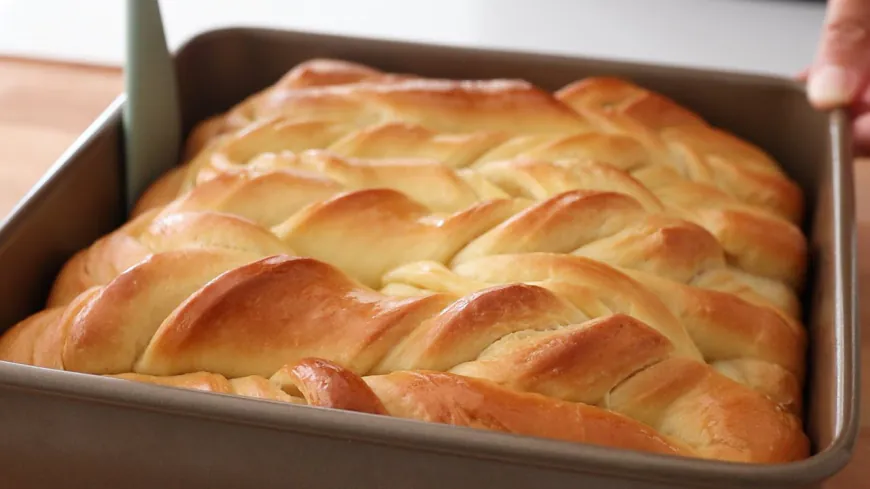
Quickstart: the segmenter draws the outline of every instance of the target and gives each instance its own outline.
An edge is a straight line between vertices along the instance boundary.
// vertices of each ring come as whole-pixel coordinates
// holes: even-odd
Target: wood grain
[[[117,69],[0,58],[0,218],[4,217],[65,149],[122,90],[121,72]],[[870,323],[870,312],[863,306],[861,321],[864,332],[862,346],[862,429],[853,460],[843,471],[825,485],[825,489],[849,489],[870,488],[867,468],[870,463],[870,331],[866,325]],[[856,162],[857,205],[859,226],[859,246],[860,304],[870,304],[870,234],[870,177],[870,159]]]
[[[68,64],[50,64],[0,57],[0,216],[5,216],[69,145],[122,90],[121,70],[113,68],[101,68]]]

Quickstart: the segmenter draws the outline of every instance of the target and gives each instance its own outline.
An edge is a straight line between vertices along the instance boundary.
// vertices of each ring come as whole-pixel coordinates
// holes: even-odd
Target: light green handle
[[[123,114],[125,157],[126,202],[128,213],[148,185],[177,163],[179,155],[181,134],[181,125],[177,83],[173,61],[167,46],[158,0],[127,0],[127,45],[125,79],[126,99]]]

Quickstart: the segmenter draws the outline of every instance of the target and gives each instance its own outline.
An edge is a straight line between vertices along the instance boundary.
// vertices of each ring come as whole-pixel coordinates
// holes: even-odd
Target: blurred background
[[[175,46],[194,34],[211,28],[228,25],[252,25],[455,44],[507,48],[723,68],[790,75],[801,69],[811,58],[824,14],[824,1],[792,0],[448,0],[426,1],[384,0],[166,0],[161,2],[169,40]],[[37,56],[118,65],[123,57],[123,0],[0,0],[0,55]]]

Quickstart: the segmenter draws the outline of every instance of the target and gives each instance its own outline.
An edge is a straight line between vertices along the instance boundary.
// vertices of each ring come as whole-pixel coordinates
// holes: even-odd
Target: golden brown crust
[[[450,372],[471,377],[488,379],[517,390],[541,393],[555,398],[598,405],[613,387],[635,373],[670,356],[673,349],[672,344],[663,336],[643,323],[623,314],[616,314],[580,324],[576,324],[563,328],[538,331],[525,331],[505,336],[482,351],[476,359],[453,367]]]
[[[347,137],[357,140],[353,150],[360,154],[376,156],[376,160],[341,159],[320,151],[314,156],[268,153],[269,144],[262,143],[264,154],[250,161],[245,158],[233,160],[230,151],[198,157],[189,170],[188,180],[207,181],[217,173],[253,167],[260,168],[293,167],[326,175],[345,188],[367,188],[383,186],[407,193],[434,210],[447,209],[456,210],[459,205],[469,205],[469,198],[501,198],[508,194],[536,199],[544,199],[562,191],[576,189],[610,190],[631,195],[651,212],[661,212],[695,223],[711,232],[728,254],[730,264],[752,274],[778,281],[791,288],[799,288],[805,272],[806,243],[803,235],[792,223],[741,202],[716,187],[716,179],[687,180],[673,169],[636,153],[628,137],[593,133],[584,133],[567,136],[527,136],[511,139],[479,159],[477,163],[463,159],[450,164],[471,166],[458,173],[450,173],[443,164],[422,163],[419,158],[452,158],[482,142],[494,140],[481,132],[473,144],[462,134],[441,138],[437,145],[431,134],[397,149],[416,159],[402,163],[380,163],[394,146],[352,137],[357,133],[351,132]],[[389,125],[389,132],[414,134],[425,130],[404,123]],[[273,140],[279,145],[293,138],[283,136]],[[306,130],[300,137],[304,141],[310,141]],[[329,152],[348,149],[329,146]]]
[[[384,415],[388,414],[380,400],[367,385],[362,378],[349,370],[331,362],[316,358],[303,358],[294,365],[285,365],[269,379],[279,385],[285,390],[297,390],[309,405],[337,409]]]
[[[450,168],[462,168],[483,157],[487,152],[509,140],[508,133],[493,131],[482,131],[467,133],[452,133],[442,134],[412,123],[398,121],[374,125],[350,132],[342,138],[329,146],[329,151],[338,156],[372,160],[407,158],[412,155],[417,160],[436,161]]]
[[[483,350],[507,334],[551,329],[622,311],[644,321],[669,339],[676,355],[714,360],[754,359],[776,365],[800,379],[800,365],[793,353],[803,347],[801,331],[770,310],[765,321],[751,322],[731,310],[763,318],[765,310],[728,296],[677,285],[635,272],[640,282],[611,268],[585,258],[541,253],[491,256],[467,262],[450,271],[473,292],[454,303],[456,296],[467,294],[446,282],[447,294],[426,294],[399,300],[368,289],[327,264],[307,258],[275,257],[248,262],[253,255],[212,249],[159,253],[73,302],[87,306],[84,312],[64,315],[55,344],[63,345],[62,367],[83,371],[109,373],[131,370],[148,374],[167,375],[203,370],[235,376],[271,374],[284,362],[310,355],[324,356],[361,373],[424,368],[445,370],[478,357]],[[432,283],[415,283],[413,274],[388,277],[438,290]],[[134,312],[143,308],[153,311],[147,316]],[[765,387],[752,380],[754,387],[764,392]],[[781,398],[781,387],[769,387]],[[336,311],[325,317],[322,310]],[[698,311],[686,306],[698,304]],[[137,319],[121,320],[128,315]]]
[[[111,374],[105,376],[107,377],[171,387],[202,391],[220,394],[231,394],[260,399],[285,402],[297,404],[304,404],[305,400],[284,391],[280,385],[265,378],[256,376],[248,376],[229,379],[222,375],[213,373],[200,371],[172,376],[158,376],[135,373]]]
[[[304,358],[284,366],[268,379],[256,376],[227,380],[222,376],[201,372],[170,377],[124,374],[113,376],[130,380],[307,404],[312,406],[405,418],[437,423],[658,453],[760,463],[782,463],[801,459],[808,454],[808,442],[795,425],[795,418],[771,408],[770,401],[717,374],[704,364],[684,359],[656,359],[665,355],[664,346],[651,337],[652,355],[634,364],[641,372],[631,377],[631,360],[626,358],[625,371],[627,379],[617,385],[604,402],[609,411],[593,405],[540,394],[538,390],[523,392],[516,383],[502,383],[495,379],[428,370],[403,370],[381,375],[360,376],[334,362],[319,358]],[[645,343],[632,337],[631,331],[645,326],[626,317],[612,318],[624,327],[610,332],[617,334],[619,349]],[[604,321],[576,331],[588,331],[587,338],[600,337],[587,346],[607,344],[600,335],[609,333]],[[564,361],[564,349],[538,364]],[[551,378],[561,370],[551,367],[540,372]],[[592,384],[575,384],[569,388],[577,392]],[[590,348],[587,354],[596,355]]]
[[[96,243],[90,247],[78,251],[68,260],[63,265],[60,271],[52,284],[46,303],[46,308],[58,308],[68,304],[79,294],[83,291],[96,284],[97,280],[92,276],[88,268],[88,259],[92,252],[93,247]]]
[[[175,376],[155,376],[133,373],[128,373],[109,375],[107,377],[161,385],[217,393],[233,393],[232,385],[225,376],[208,372],[194,372]]]
[[[136,202],[134,207],[131,212],[131,217],[136,218],[150,210],[160,207],[171,201],[179,195],[185,187],[185,179],[189,177],[189,172],[190,168],[186,166],[172,168],[162,175],[152,184],[146,188],[144,192]]]
[[[799,222],[803,212],[801,191],[769,156],[756,146],[703,122],[699,117],[659,94],[655,94],[623,80],[611,78],[591,78],[568,85],[556,93],[557,98],[591,119],[604,122],[610,129],[629,135],[638,132],[645,133],[641,140],[661,150],[661,145],[681,155],[682,171],[715,184],[740,200],[772,212],[792,222]]]
[[[302,258],[272,257],[235,268],[191,295],[165,319],[135,364],[136,371],[158,375],[171,375],[188,371],[207,370],[233,376],[255,375],[270,376],[285,362],[316,354],[332,359],[354,371],[365,372],[382,357],[389,348],[427,317],[435,314],[450,302],[450,297],[431,295],[419,298],[394,300],[363,289],[335,269],[317,261]]]
[[[667,98],[624,80],[603,77],[586,79],[568,85],[550,97],[534,87],[518,80],[470,81],[448,81],[382,73],[370,67],[329,60],[314,60],[311,65],[301,65],[286,75],[285,80],[310,78],[313,82],[297,84],[281,82],[245,102],[225,116],[224,131],[279,114],[291,114],[298,119],[349,121],[354,125],[370,127],[385,122],[408,122],[444,132],[504,131],[515,135],[518,131],[570,133],[597,131],[624,133],[639,140],[661,161],[683,160],[681,171],[691,178],[697,178],[718,185],[742,201],[765,208],[793,222],[799,222],[802,212],[802,198],[796,185],[789,181],[773,160],[756,146],[705,123],[700,117]],[[504,113],[513,124],[506,127],[488,114]],[[509,117],[499,101],[506,97],[512,100]],[[322,70],[324,76],[310,75],[317,64],[330,67]],[[524,116],[534,106],[534,116]],[[530,122],[517,125],[518,120]]]
[[[181,250],[153,255],[120,275],[104,287],[95,289],[85,300],[81,295],[75,299],[84,303],[79,314],[65,314],[59,326],[66,336],[62,344],[62,364],[65,369],[93,373],[121,373],[131,371],[134,363],[164,319],[191,294],[222,273],[235,268],[253,259],[251,254],[203,250]]]
[[[230,377],[230,393],[296,403],[295,392],[282,393],[260,379],[277,375],[287,359],[292,363],[314,355],[358,374],[384,372],[376,378],[402,378],[402,371],[422,372],[429,366],[453,372],[454,379],[482,378],[515,392],[537,392],[551,410],[556,398],[601,405],[652,366],[672,358],[684,358],[709,370],[707,376],[721,376],[702,362],[688,337],[665,306],[639,283],[602,264],[566,255],[524,254],[515,272],[485,273],[476,260],[458,270],[492,282],[505,281],[506,285],[486,288],[458,300],[451,294],[426,294],[405,299],[387,296],[363,287],[330,265],[308,258],[274,257],[251,261],[249,255],[198,249],[160,253],[124,272],[104,287],[95,287],[77,297],[56,321],[32,320],[17,327],[7,341],[12,344],[29,343],[15,338],[35,337],[33,360],[38,365],[95,373],[170,376],[206,371]],[[782,438],[799,428],[785,412],[759,390],[730,381],[729,389],[752,402],[752,410],[762,410]],[[414,404],[421,419],[460,424],[469,398],[448,407],[418,391],[406,400]],[[502,409],[515,402],[534,412],[536,404],[517,394],[503,394],[474,408],[502,420]],[[741,438],[733,453],[707,447],[718,458],[755,460],[752,443]],[[408,416],[404,402],[376,389],[376,394],[390,415]],[[727,397],[715,400],[716,413],[705,422],[738,419]],[[300,391],[307,397],[353,404],[329,392],[315,392],[316,375]],[[529,422],[509,417],[510,432],[533,434]],[[723,436],[747,436],[736,428],[727,428]],[[600,370],[604,357],[619,358],[622,362],[609,361],[606,371]],[[2,348],[22,360],[21,348]],[[622,308],[634,316],[614,315],[609,311]],[[280,385],[295,382],[278,376],[272,379]],[[527,285],[511,281],[534,281],[541,285]],[[169,381],[184,387],[191,380]],[[757,457],[767,460],[776,455],[763,453]],[[508,280],[504,273],[518,273],[518,277]],[[634,317],[652,321],[647,326]],[[589,429],[584,420],[578,430]],[[602,317],[591,323],[586,317]]]
[[[626,272],[630,276],[661,297],[675,315],[682,318],[695,344],[704,351],[706,360],[714,361],[741,356],[762,359],[781,366],[799,378],[803,377],[803,364],[806,345],[806,332],[800,325],[769,308],[757,307],[731,294],[686,287],[642,272]]]
[[[347,84],[375,80],[382,80],[389,77],[379,71],[363,64],[340,60],[320,58],[306,61],[297,65],[275,84],[275,88],[294,89]]]
[[[625,80],[604,77],[583,79],[551,94],[522,80],[447,80],[384,72],[356,63],[318,58],[295,67],[273,85],[198,125],[187,140],[184,163],[147,189],[129,222],[71,258],[58,275],[45,311],[21,322],[0,338],[0,359],[287,403],[299,403],[635,449],[744,462],[784,462],[806,457],[808,445],[799,422],[807,342],[798,299],[806,274],[807,242],[798,225],[803,213],[801,191],[763,149],[711,125],[675,101]]]
[[[491,275],[475,277],[483,282],[504,283],[511,280],[540,281],[534,270],[561,271],[574,288],[579,286],[611,291],[609,310],[629,312],[664,332],[678,345],[678,352],[692,352],[697,344],[705,358],[716,361],[747,357],[767,361],[775,372],[779,366],[799,378],[805,342],[801,328],[790,321],[786,312],[776,312],[763,294],[731,288],[746,300],[738,300],[735,295],[682,286],[671,280],[661,280],[649,272],[660,270],[667,278],[697,279],[710,268],[721,274],[725,259],[700,228],[646,217],[637,228],[625,226],[643,216],[640,206],[625,195],[588,192],[567,193],[530,207],[506,221],[509,200],[490,201],[482,206],[436,221],[429,220],[429,211],[397,191],[374,189],[348,193],[305,207],[290,220],[273,229],[283,243],[263,231],[262,235],[245,220],[239,220],[237,233],[232,226],[212,226],[228,216],[205,213],[164,214],[163,220],[181,225],[177,229],[158,220],[148,226],[129,224],[130,230],[151,230],[138,240],[159,252],[159,244],[180,241],[183,246],[166,249],[211,248],[250,252],[256,256],[266,256],[288,248],[286,242],[301,253],[326,260],[369,286],[379,287],[381,276],[395,266],[422,260],[446,263],[452,255],[456,271],[467,274],[468,262]],[[596,268],[590,260],[568,259],[537,251],[563,252],[575,249],[575,254],[590,256],[582,245],[592,239],[582,234],[620,232],[596,244],[616,255],[606,261],[630,268],[651,292],[630,292],[644,288],[620,278],[610,268]],[[162,368],[164,373],[194,368],[222,369],[220,348],[211,344],[195,357],[210,364],[184,365],[182,353],[157,354],[161,362],[170,357],[183,366],[147,367],[147,360],[140,368]],[[267,372],[277,363],[294,357],[276,345],[273,356],[250,360],[249,371],[227,370],[236,375]],[[781,399],[793,390],[785,388],[788,378],[765,373],[755,379],[783,379],[767,386],[753,380],[753,386]],[[492,271],[512,268],[511,255],[521,253],[517,263],[528,263],[527,276],[491,276]],[[237,315],[244,322],[247,310],[236,305],[241,299],[222,299],[229,309],[217,316],[228,321]],[[358,261],[352,250],[378,248],[383,252],[378,260]],[[208,304],[207,311],[216,306],[208,287],[191,304]],[[372,235],[368,245],[359,239],[371,228],[391,229],[389,236]],[[340,236],[349,231],[356,244],[349,254]],[[651,249],[638,246],[636,231],[650,238]],[[179,329],[190,333],[193,328],[177,326],[166,323],[167,332]],[[668,299],[669,314],[660,304],[656,296]],[[503,247],[508,243],[523,244],[521,249]],[[702,251],[695,262],[686,254]],[[613,304],[613,297],[626,297],[625,302]],[[675,234],[690,234],[688,238],[667,238]],[[574,289],[565,296],[578,301]],[[654,223],[651,236],[643,227]],[[627,239],[625,251],[620,248],[620,239]],[[681,273],[678,265],[688,266],[697,263]],[[786,405],[800,405],[795,400],[786,400]],[[598,303],[602,298],[592,294],[591,300]],[[234,342],[243,344],[246,339],[237,337]],[[198,320],[207,325],[218,320]],[[581,307],[591,307],[585,298]],[[473,289],[452,291],[464,294]],[[687,337],[678,331],[686,327]],[[193,223],[204,223],[199,230]],[[351,353],[355,347],[343,346]],[[546,257],[534,263],[535,257]]]
[[[147,383],[307,404],[313,406],[404,418],[472,428],[672,455],[694,456],[694,451],[675,440],[662,436],[650,428],[627,417],[585,404],[560,401],[549,397],[510,390],[490,382],[442,372],[420,370],[396,372],[388,375],[361,377],[337,364],[317,358],[305,358],[294,364],[286,365],[268,380],[258,376],[228,380],[222,376],[203,372],[167,377],[132,374],[120,374],[111,377]],[[256,384],[260,389],[239,389],[240,385]]]
[[[293,167],[222,174],[199,186],[161,211],[155,219],[169,219],[172,214],[207,211],[237,215],[269,227],[284,243],[285,249],[272,245],[273,252],[298,253],[331,262],[370,286],[377,286],[383,273],[395,266],[414,260],[450,261],[455,264],[469,256],[520,251],[552,251],[577,254],[622,267],[647,271],[680,281],[733,293],[754,303],[776,307],[791,318],[801,315],[796,294],[785,284],[735,268],[730,254],[712,235],[693,223],[645,211],[626,192],[571,190],[556,194],[537,203],[498,192],[489,180],[471,180],[440,165],[389,163],[359,170],[366,177],[355,177],[357,170],[347,171],[349,164],[319,155],[291,159]],[[129,247],[146,239],[151,228],[143,226],[134,232],[118,231],[125,239],[100,240],[94,248],[107,241]],[[356,178],[375,179],[371,187],[349,192],[340,192],[343,182]],[[103,283],[108,279],[68,280],[62,272],[58,285],[69,289]],[[234,246],[231,237],[240,235],[241,227],[226,221],[226,245],[246,248],[244,237]],[[385,251],[360,262],[351,251],[376,246]],[[749,263],[770,264],[767,254],[759,256],[754,248],[743,245]],[[331,181],[299,172],[314,167],[336,179]],[[138,259],[156,249],[139,246],[140,255],[128,251],[115,254]],[[407,195],[422,195],[428,178],[432,192],[416,201]],[[105,251],[92,253],[100,270]],[[199,245],[201,238],[192,238],[191,245]],[[415,172],[421,174],[411,179],[404,176]],[[379,229],[390,229],[390,233],[372,232]],[[68,268],[75,274],[74,259]],[[176,246],[188,246],[181,239]],[[331,238],[341,232],[341,240]],[[182,237],[194,231],[179,232]]]
[[[364,378],[366,382],[392,416],[453,425],[620,448],[673,455],[688,455],[692,453],[680,444],[631,419],[605,410],[579,403],[569,403],[537,394],[507,390],[489,382],[447,373],[427,371],[404,372]]]
[[[388,189],[368,189],[339,195],[334,198],[310,205],[274,229],[279,238],[303,256],[313,256],[339,267],[368,286],[379,287],[382,276],[390,269],[405,263],[421,260],[447,261],[464,245],[511,216],[518,204],[509,200],[494,200],[486,201],[459,212],[444,216],[432,216],[428,209],[399,192]],[[354,253],[349,251],[344,236],[352,236],[354,249],[381,249],[380,254],[361,261]],[[384,230],[384,233],[372,233],[371,230]]]
[[[639,319],[668,337],[682,354],[689,358],[700,358],[696,348],[711,362],[742,359],[753,363],[752,376],[737,376],[792,410],[801,405],[794,387],[803,377],[803,357],[806,347],[806,333],[801,326],[773,309],[758,306],[729,294],[689,287],[642,272],[628,271],[624,274],[593,261],[580,257],[542,253],[525,253],[513,255],[494,255],[466,262],[451,269],[435,264],[410,264],[388,274],[385,279],[392,284],[405,284],[418,288],[451,293],[461,293],[470,288],[516,282],[536,284],[565,297],[590,317],[622,312]]]
[[[0,336],[0,359],[12,362],[26,364],[37,364],[34,360],[35,345],[46,329],[52,327],[64,312],[63,307],[45,309],[31,316],[15,325]]]
[[[490,288],[470,294],[451,304],[436,316],[424,322],[394,347],[380,363],[372,369],[372,373],[385,373],[398,370],[418,369],[435,370],[448,370],[464,362],[473,360],[483,353],[486,348],[503,337],[521,331],[541,331],[586,321],[587,317],[578,309],[565,300],[542,288],[520,284]]]
[[[759,463],[771,463],[800,460],[809,454],[809,439],[801,432],[799,420],[779,409],[766,397],[753,395],[751,391],[738,388],[738,384],[702,364],[673,358],[640,372],[612,391],[608,399],[608,407],[654,427],[663,433],[681,440],[707,457],[739,461],[751,461]]]
[[[711,363],[712,367],[725,376],[733,380],[763,393],[774,402],[788,412],[798,414],[803,412],[803,399],[802,386],[800,382],[801,377],[778,366],[765,361],[748,358],[741,358],[737,359],[716,361]]]
[[[742,204],[709,184],[681,180],[662,166],[644,167],[633,173],[614,165],[610,159],[607,164],[587,159],[578,148],[591,148],[584,139],[573,136],[566,140],[516,154],[507,159],[496,160],[457,171],[432,160],[409,159],[401,160],[365,160],[341,158],[322,151],[273,155],[268,152],[244,165],[233,165],[232,173],[251,168],[260,177],[266,170],[291,169],[326,176],[337,186],[345,189],[390,188],[406,193],[434,211],[455,211],[480,199],[504,198],[508,196],[542,200],[563,192],[578,189],[618,192],[632,196],[649,212],[686,220],[709,230],[728,254],[731,265],[752,274],[782,282],[789,287],[798,289],[805,272],[806,243],[802,233],[792,224]],[[204,168],[192,174],[201,176],[229,170],[221,163],[205,172]],[[239,188],[251,187],[252,182]]]

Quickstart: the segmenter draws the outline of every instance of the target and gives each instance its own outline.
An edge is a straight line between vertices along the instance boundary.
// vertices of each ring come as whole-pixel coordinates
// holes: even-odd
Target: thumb
[[[828,7],[818,50],[814,64],[809,73],[807,88],[808,96],[812,104],[821,109],[850,105],[864,86],[870,73],[870,0],[829,0]]]

